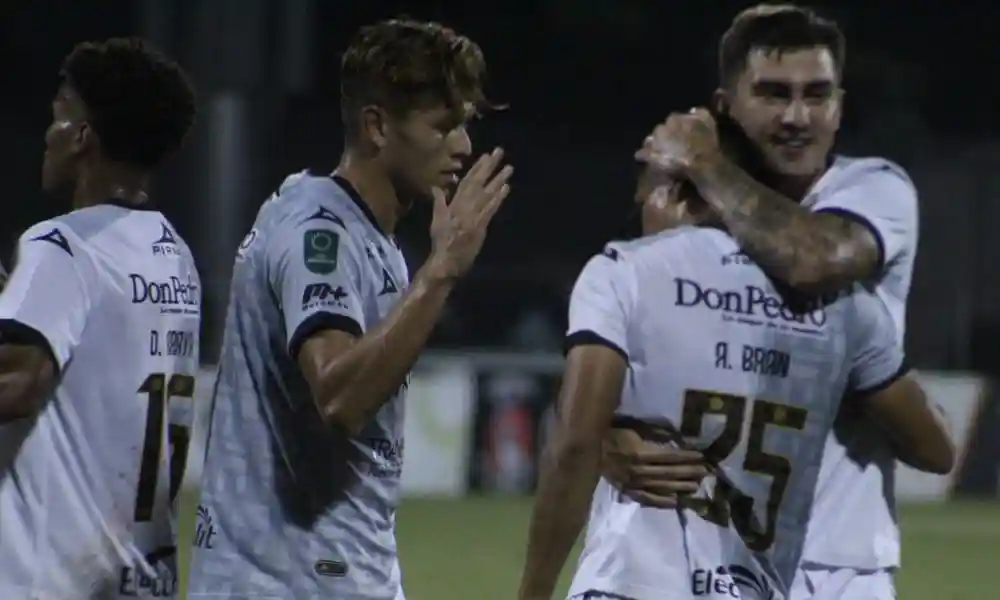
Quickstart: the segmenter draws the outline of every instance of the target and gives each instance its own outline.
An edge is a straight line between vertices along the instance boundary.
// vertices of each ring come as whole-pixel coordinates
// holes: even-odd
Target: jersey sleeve
[[[884,165],[856,178],[852,183],[820,199],[814,207],[814,212],[837,214],[860,223],[871,231],[878,245],[880,270],[897,260],[913,242],[918,224],[918,211],[916,191],[911,181],[895,167]]]
[[[18,241],[17,262],[0,296],[0,331],[5,342],[40,345],[48,351],[57,369],[62,370],[71,358],[81,339],[93,301],[89,282],[95,279],[92,265],[83,248],[63,225],[55,222],[43,222],[28,229]]]
[[[311,336],[322,330],[339,330],[360,338],[364,331],[361,298],[362,255],[356,244],[341,225],[330,221],[310,219],[281,231],[268,247],[270,282],[275,295],[279,298],[289,355],[296,358],[303,343]]]
[[[854,300],[856,309],[854,344],[849,381],[850,390],[860,393],[871,393],[886,388],[909,371],[902,345],[899,341],[894,320],[882,301],[873,293],[863,290],[856,293]]]
[[[618,353],[628,362],[629,356],[627,349],[627,332],[635,295],[635,287],[631,272],[620,253],[612,247],[607,247],[603,253],[594,257],[585,265],[574,286],[570,300],[568,326],[564,349],[568,352],[573,346],[595,344],[607,346]]]

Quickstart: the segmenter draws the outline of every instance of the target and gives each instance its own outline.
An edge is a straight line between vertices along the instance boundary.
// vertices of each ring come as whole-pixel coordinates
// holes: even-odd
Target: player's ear
[[[93,145],[97,144],[96,133],[87,121],[82,121],[77,129],[73,138],[73,148],[74,154],[80,154],[86,151]]]
[[[715,90],[712,95],[711,106],[712,111],[717,114],[728,114],[729,110],[729,103],[727,91],[723,88],[720,87]]]
[[[388,144],[388,121],[387,116],[381,107],[374,105],[367,105],[361,109],[361,122],[362,130],[366,136],[377,149],[381,150]]]

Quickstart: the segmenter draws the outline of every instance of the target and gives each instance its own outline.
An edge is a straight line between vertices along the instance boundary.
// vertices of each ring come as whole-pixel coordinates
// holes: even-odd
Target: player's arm
[[[867,414],[882,426],[888,436],[894,443],[899,459],[920,470],[942,474],[950,472],[954,465],[955,449],[942,415],[929,401],[924,391],[909,370],[901,347],[897,342],[893,320],[884,306],[873,294],[860,293],[855,296],[858,311],[857,330],[860,341],[853,359],[850,384],[855,395],[844,402],[861,402]]]
[[[89,264],[78,248],[74,249],[65,232],[49,221],[30,228],[20,239],[17,264],[0,296],[0,424],[35,415],[40,411],[47,396],[54,388],[60,373],[72,356],[83,332],[91,301],[87,284]]]
[[[947,474],[954,468],[955,448],[942,413],[928,399],[926,394],[913,375],[908,373],[883,388],[869,390],[861,396],[869,415],[880,424],[894,444],[898,459],[919,470],[939,474]]]
[[[290,356],[297,360],[322,418],[356,435],[401,385],[425,344],[452,287],[451,280],[440,275],[431,264],[417,273],[410,287],[389,315],[376,328],[365,330],[361,303],[364,287],[375,284],[363,280],[367,259],[362,248],[358,248],[340,225],[324,220],[311,220],[297,226],[293,232],[270,249],[276,259],[272,272],[272,287],[280,294]],[[337,251],[315,250],[314,243],[325,249],[328,244]]]
[[[571,549],[586,521],[594,489],[600,477],[602,443],[620,399],[628,364],[625,348],[625,330],[631,295],[623,267],[612,256],[602,255],[592,259],[584,269],[573,291],[570,306],[570,327],[567,342],[568,353],[558,400],[555,424],[543,457],[530,527],[526,560],[518,596],[523,600],[548,600]]]
[[[770,274],[803,292],[820,293],[839,291],[853,282],[863,281],[877,276],[888,260],[901,250],[909,228],[916,226],[916,197],[912,186],[899,175],[888,169],[868,174],[855,184],[835,193],[812,211],[756,180],[727,157],[719,155],[703,161],[690,170],[689,177],[747,253]]]

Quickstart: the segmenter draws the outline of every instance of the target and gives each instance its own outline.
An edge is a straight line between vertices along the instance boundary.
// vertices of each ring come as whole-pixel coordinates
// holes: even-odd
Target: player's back
[[[0,459],[4,468],[0,489],[0,598],[77,598],[129,596],[170,597],[174,592],[171,482],[168,435],[188,420],[198,357],[200,282],[189,249],[160,212],[104,204],[81,209],[32,226],[21,238],[16,267],[0,299],[0,316],[5,326],[41,335],[60,372],[57,388],[36,418],[16,421],[0,429]]]
[[[661,423],[688,446],[702,450],[717,467],[718,477],[710,477],[698,498],[678,512],[644,508],[622,497],[604,480],[595,493],[587,541],[572,591],[602,590],[638,599],[699,597],[704,596],[769,598],[789,584],[801,551],[820,455],[852,369],[850,355],[860,328],[873,320],[860,318],[858,294],[807,302],[780,295],[762,271],[741,253],[727,233],[711,228],[684,227],[608,248],[584,269],[607,268],[618,284],[629,319],[624,336],[630,368],[619,409],[619,421],[645,430],[644,423]],[[866,310],[880,308],[875,298],[867,298]],[[571,307],[571,321],[588,322]]]
[[[189,597],[237,598],[267,596],[286,598],[393,598],[399,586],[396,564],[394,526],[401,468],[404,386],[356,438],[350,438],[323,421],[295,358],[306,338],[324,329],[342,329],[359,336],[386,315],[407,286],[408,276],[402,255],[392,238],[381,232],[363,201],[348,183],[338,178],[301,173],[289,177],[274,196],[262,206],[252,230],[239,249],[235,265],[203,476]]]

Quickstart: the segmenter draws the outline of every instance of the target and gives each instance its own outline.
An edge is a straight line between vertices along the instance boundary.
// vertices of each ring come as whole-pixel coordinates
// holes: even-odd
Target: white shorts
[[[789,596],[789,600],[896,600],[893,571],[887,569],[864,571],[846,568],[811,567],[798,569]]]

